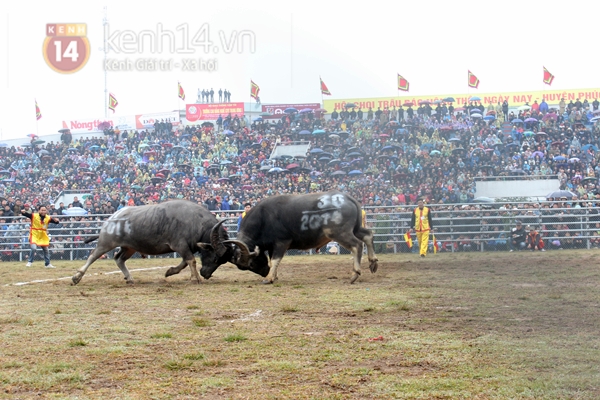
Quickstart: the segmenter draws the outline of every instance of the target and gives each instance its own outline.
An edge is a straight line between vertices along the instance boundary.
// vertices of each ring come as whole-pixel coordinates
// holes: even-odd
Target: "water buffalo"
[[[118,267],[123,273],[128,284],[134,283],[124,262],[137,252],[146,255],[157,255],[176,252],[182,257],[182,263],[166,271],[165,277],[178,273],[189,265],[192,278],[200,282],[194,254],[199,251],[202,264],[212,270],[233,258],[234,247],[227,243],[228,235],[221,225],[224,221],[218,222],[217,218],[204,207],[186,200],[172,200],[159,204],[134,207],[126,207],[116,212],[104,223],[98,236],[88,237],[85,244],[98,239],[98,244],[88,258],[86,264],[71,278],[74,284],[78,284],[91,264],[110,250],[120,247],[114,257]],[[205,275],[206,269],[202,277],[209,278],[211,274]]]
[[[266,278],[262,283],[273,283],[277,278],[277,268],[286,251],[290,249],[306,250],[321,247],[332,240],[337,242],[352,253],[353,263],[353,274],[350,283],[354,283],[361,273],[360,266],[364,242],[367,248],[370,272],[377,272],[378,262],[374,251],[372,231],[362,226],[362,211],[359,202],[348,195],[338,191],[330,191],[325,193],[273,196],[262,201],[249,211],[243,219],[236,240],[224,240],[223,244],[235,244],[237,247],[231,261],[241,269],[248,269]],[[202,267],[210,274],[209,268],[217,269],[218,265]]]

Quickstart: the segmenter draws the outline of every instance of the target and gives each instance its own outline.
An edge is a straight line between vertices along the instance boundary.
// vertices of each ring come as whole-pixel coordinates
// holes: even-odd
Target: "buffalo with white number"
[[[103,225],[99,235],[86,239],[85,244],[98,239],[98,244],[85,263],[72,278],[74,284],[78,284],[91,264],[110,250],[120,247],[114,257],[118,267],[123,273],[128,284],[134,282],[124,262],[137,252],[146,255],[157,255],[177,252],[182,258],[182,263],[167,270],[165,277],[178,273],[189,265],[192,278],[200,282],[194,254],[199,251],[203,268],[214,270],[220,265],[229,261],[234,256],[234,246],[227,243],[228,235],[222,226],[223,221],[218,222],[217,218],[204,207],[186,200],[174,200],[159,204],[134,207],[126,207],[114,213]],[[201,274],[208,279],[210,275]]]
[[[362,207],[353,197],[338,191],[330,191],[325,193],[298,195],[280,195],[264,199],[248,212],[243,219],[236,240],[222,240],[223,245],[233,244],[237,247],[231,260],[239,269],[252,271],[266,278],[262,283],[273,283],[277,278],[277,268],[287,250],[292,249],[305,250],[319,248],[334,240],[352,253],[353,265],[353,274],[350,283],[354,283],[361,273],[360,266],[364,243],[367,248],[369,268],[372,273],[377,272],[378,260],[374,252],[372,231],[362,226]],[[203,276],[210,276],[219,265],[202,266]]]

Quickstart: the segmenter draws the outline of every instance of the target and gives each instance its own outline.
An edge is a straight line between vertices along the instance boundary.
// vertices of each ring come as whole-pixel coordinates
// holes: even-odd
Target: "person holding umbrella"
[[[417,205],[412,214],[409,233],[415,230],[420,249],[420,256],[425,257],[427,253],[430,232],[433,231],[433,225],[431,213],[429,208],[424,206],[424,200],[419,198]]]
[[[47,233],[48,225],[49,223],[60,224],[60,221],[56,218],[48,216],[46,206],[40,206],[40,207],[37,213],[32,212],[28,204],[25,204],[21,214],[32,221],[30,229],[29,240],[31,247],[29,259],[25,267],[31,267],[34,260],[35,251],[39,247],[42,249],[46,268],[55,268],[50,262],[49,252],[48,248],[50,239]]]

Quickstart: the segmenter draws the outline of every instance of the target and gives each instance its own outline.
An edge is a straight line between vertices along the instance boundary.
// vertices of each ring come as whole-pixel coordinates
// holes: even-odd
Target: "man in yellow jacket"
[[[421,257],[426,257],[430,232],[433,231],[433,225],[431,213],[429,208],[424,206],[423,198],[418,200],[418,206],[413,210],[411,221],[411,228],[409,232],[414,229],[419,243]]]
[[[47,209],[44,205],[40,207],[37,213],[32,213],[28,205],[25,205],[25,208],[20,213],[31,220],[31,225],[29,237],[29,240],[31,247],[29,259],[26,267],[31,267],[34,259],[35,251],[38,247],[42,249],[46,268],[55,268],[50,262],[49,252],[48,248],[50,240],[47,233],[48,225],[51,222],[57,224],[61,223],[58,219],[47,215]]]

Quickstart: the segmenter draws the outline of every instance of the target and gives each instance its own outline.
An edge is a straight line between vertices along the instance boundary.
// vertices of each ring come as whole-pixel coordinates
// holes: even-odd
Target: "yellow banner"
[[[568,104],[571,100],[574,102],[578,99],[582,102],[585,98],[591,103],[596,99],[600,99],[600,88],[586,88],[588,89],[553,90],[522,92],[482,93],[433,95],[417,96],[410,96],[410,95],[395,97],[367,98],[359,98],[324,100],[323,107],[330,113],[336,110],[340,110],[344,109],[346,104],[352,103],[366,111],[371,107],[375,111],[379,108],[383,109],[386,107],[398,107],[407,102],[411,102],[416,105],[421,101],[426,100],[431,102],[451,97],[455,99],[454,106],[457,107],[463,106],[471,97],[477,97],[481,99],[481,103],[486,106],[491,103],[495,105],[499,102],[507,101],[510,107],[517,107],[527,103],[531,105],[537,100],[539,104],[544,98],[549,105],[557,105],[563,97]]]

